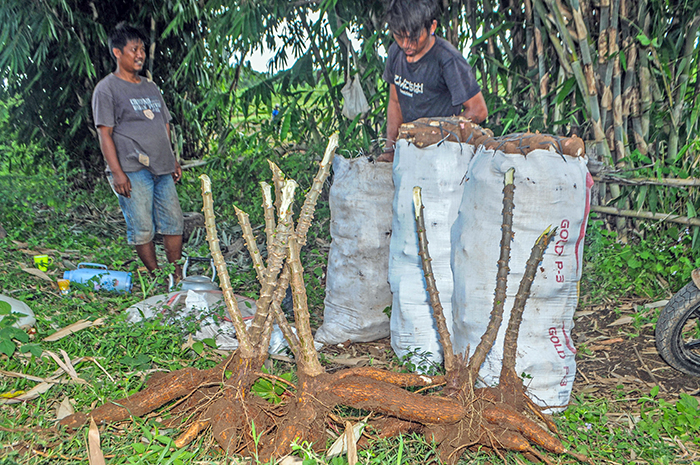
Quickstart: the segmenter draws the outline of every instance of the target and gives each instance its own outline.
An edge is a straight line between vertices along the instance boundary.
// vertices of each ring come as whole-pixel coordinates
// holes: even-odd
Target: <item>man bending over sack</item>
[[[144,34],[137,29],[121,22],[110,35],[109,46],[116,63],[116,70],[98,83],[93,93],[92,104],[93,115],[99,138],[101,150],[106,162],[109,181],[119,201],[127,226],[127,242],[135,247],[139,257],[150,272],[158,268],[158,264],[153,239],[156,232],[162,234],[167,260],[176,266],[175,276],[178,281],[182,273],[177,261],[181,259],[182,245],[183,217],[174,183],[180,180],[182,172],[171,148],[169,122],[171,117],[158,87],[152,82],[140,76],[146,56]]]
[[[386,20],[396,42],[390,47],[383,79],[389,83],[390,93],[387,114],[387,139],[384,152],[376,161],[393,162],[394,148],[400,125],[424,117],[446,117],[460,115],[480,124],[487,118],[488,112],[480,87],[476,81],[472,69],[460,52],[447,41],[434,35],[437,27],[438,3],[434,0],[392,0],[389,5]]]

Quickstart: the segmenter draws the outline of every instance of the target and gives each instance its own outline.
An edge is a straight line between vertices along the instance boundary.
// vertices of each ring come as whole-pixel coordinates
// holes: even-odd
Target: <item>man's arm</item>
[[[470,119],[473,122],[479,124],[486,120],[488,116],[488,112],[483,95],[480,91],[475,96],[463,103],[464,109],[460,115]]]
[[[387,111],[387,138],[384,153],[376,159],[377,161],[386,162],[393,162],[394,154],[394,146],[399,132],[399,128],[403,121],[400,104],[398,98],[395,84],[390,84],[390,93]]]
[[[130,181],[128,177],[123,171],[119,162],[114,142],[112,136],[113,128],[105,126],[97,126],[98,134],[101,150],[112,174],[113,185],[115,192],[128,198],[130,197],[131,187]]]

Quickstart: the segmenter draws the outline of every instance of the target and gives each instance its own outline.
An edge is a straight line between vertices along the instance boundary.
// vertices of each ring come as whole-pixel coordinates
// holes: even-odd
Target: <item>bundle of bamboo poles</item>
[[[687,197],[673,185],[675,179],[689,177],[694,183],[699,176],[700,144],[698,134],[700,110],[700,80],[698,74],[700,47],[696,47],[700,25],[700,1],[678,2],[652,2],[648,0],[500,0],[443,0],[445,34],[458,48],[471,47],[470,58],[490,109],[489,127],[498,135],[523,125],[548,133],[569,135],[572,131],[593,143],[589,156],[604,163],[607,171],[621,170],[637,179],[650,178],[641,183],[606,182],[601,185],[601,204],[613,203],[621,210],[651,210],[652,215],[659,211],[695,211],[699,205],[694,191]],[[649,201],[653,189],[655,201]]]

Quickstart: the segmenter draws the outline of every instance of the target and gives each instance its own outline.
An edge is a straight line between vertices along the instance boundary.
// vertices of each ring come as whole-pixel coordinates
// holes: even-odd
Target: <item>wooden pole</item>
[[[668,213],[655,213],[644,211],[623,210],[613,207],[591,206],[591,212],[607,214],[624,217],[646,219],[665,222],[670,222],[692,226],[700,226],[700,219],[680,216]]]

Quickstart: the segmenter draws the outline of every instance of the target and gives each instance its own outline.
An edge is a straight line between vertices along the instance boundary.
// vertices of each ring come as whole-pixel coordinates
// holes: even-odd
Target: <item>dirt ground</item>
[[[623,409],[636,410],[637,399],[648,394],[655,385],[660,387],[659,397],[671,402],[677,400],[680,394],[700,395],[700,377],[693,377],[677,371],[663,361],[656,350],[653,323],[645,321],[659,313],[665,302],[650,302],[642,300],[628,300],[608,304],[582,307],[574,314],[575,326],[572,332],[577,348],[577,374],[573,390],[574,396],[584,396],[588,399],[595,398],[606,398],[614,403],[625,404]],[[375,366],[386,367],[396,362],[388,338],[368,343],[347,343],[324,347],[320,352],[325,355],[325,366],[329,372],[351,366],[362,366],[371,364]]]
[[[573,333],[579,351],[577,357],[577,374],[573,392],[580,394],[588,394],[598,397],[618,398],[620,392],[614,393],[616,386],[621,386],[628,400],[635,401],[637,397],[648,394],[649,390],[656,385],[660,387],[659,397],[672,401],[678,398],[680,392],[696,396],[700,394],[700,377],[692,377],[676,370],[665,363],[656,350],[653,322],[644,322],[663,308],[665,302],[652,302],[637,300],[630,300],[622,303],[585,307],[575,313],[575,327]],[[635,325],[635,318],[640,322]]]

